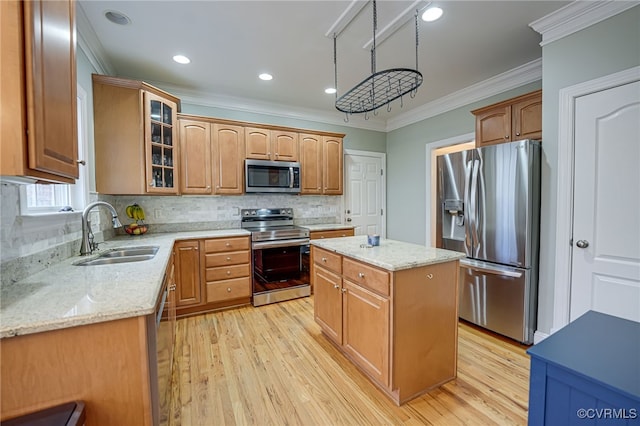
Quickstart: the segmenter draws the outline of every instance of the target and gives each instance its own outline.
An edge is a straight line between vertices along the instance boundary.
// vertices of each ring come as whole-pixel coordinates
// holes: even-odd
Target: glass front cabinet
[[[146,174],[147,186],[146,191],[152,193],[177,193],[178,186],[176,181],[177,173],[176,169],[178,152],[176,144],[177,140],[177,105],[173,102],[169,101],[150,92],[144,92],[145,112],[145,148],[147,161]]]

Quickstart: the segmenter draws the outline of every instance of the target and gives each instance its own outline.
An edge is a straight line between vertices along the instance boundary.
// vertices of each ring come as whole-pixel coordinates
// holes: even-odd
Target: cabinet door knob
[[[503,138],[508,139],[509,139],[509,136],[508,135]]]
[[[327,260],[328,259],[324,257],[320,260],[322,260],[322,262],[326,262]]]
[[[339,285],[337,284],[335,284],[333,285],[334,289],[338,289],[339,287]]]
[[[431,273],[430,273],[425,276],[429,279],[432,279],[433,278],[433,274]]]
[[[206,188],[207,190],[212,188],[211,187],[209,184],[207,187],[206,185]]]
[[[341,291],[342,293],[346,293],[347,291],[347,289],[346,288],[342,288]]]
[[[517,131],[516,136],[520,136],[520,132],[519,134]]]
[[[365,274],[361,272],[359,274],[358,272],[358,277],[360,278],[364,278],[365,276]]]

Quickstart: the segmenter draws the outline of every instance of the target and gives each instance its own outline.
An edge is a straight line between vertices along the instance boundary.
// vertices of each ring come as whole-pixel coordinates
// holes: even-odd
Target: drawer
[[[248,264],[233,265],[220,267],[206,268],[205,278],[207,282],[224,280],[229,279],[250,276],[250,265]]]
[[[344,257],[343,262],[343,277],[351,281],[378,293],[383,295],[390,296],[389,274],[388,272]]]
[[[317,239],[332,238],[341,237],[354,236],[354,229],[344,229],[342,230],[334,230],[318,231],[314,231],[310,232],[310,239]]]
[[[323,266],[324,267],[340,274],[342,270],[342,259],[341,255],[321,249],[313,246],[313,262]]]
[[[208,239],[204,241],[205,253],[212,253],[232,251],[248,250],[250,247],[250,243],[248,235],[247,237],[235,237],[212,239]]]
[[[250,251],[238,251],[236,252],[219,253],[209,254],[205,254],[205,266],[206,268],[223,266],[228,265],[242,264],[244,263],[248,264],[250,261]]]
[[[242,277],[244,278],[239,278],[216,282],[207,283],[206,288],[206,297],[207,303],[236,299],[251,296],[251,281],[250,277]]]

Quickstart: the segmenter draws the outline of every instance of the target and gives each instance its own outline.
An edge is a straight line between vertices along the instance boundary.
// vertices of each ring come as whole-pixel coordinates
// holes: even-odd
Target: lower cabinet
[[[239,236],[210,239],[177,241],[174,246],[174,253],[176,262],[177,308],[177,317],[183,317],[228,307],[249,304],[251,300],[251,272],[250,245],[249,236]]]
[[[315,289],[314,304],[314,317],[325,335],[377,386],[398,405],[410,400],[456,377],[457,365],[457,300],[458,260],[399,271],[387,271],[362,262],[312,245],[312,283]]]

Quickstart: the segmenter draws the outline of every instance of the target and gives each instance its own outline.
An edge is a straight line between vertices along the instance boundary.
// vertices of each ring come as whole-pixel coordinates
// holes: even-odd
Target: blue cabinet
[[[640,425],[640,323],[627,320],[596,312],[590,311],[527,351],[531,358],[528,425],[532,426],[545,425]]]

